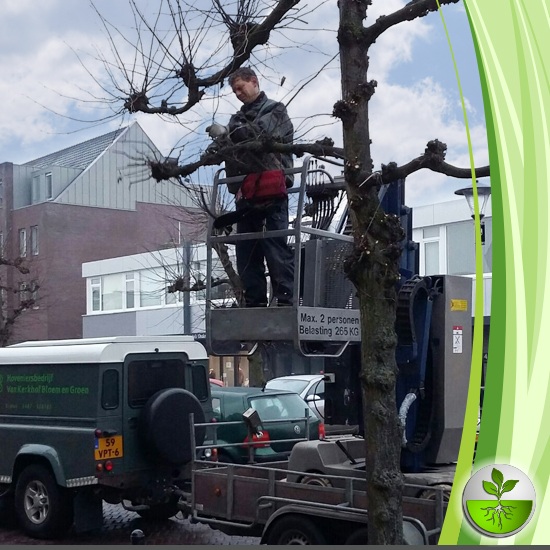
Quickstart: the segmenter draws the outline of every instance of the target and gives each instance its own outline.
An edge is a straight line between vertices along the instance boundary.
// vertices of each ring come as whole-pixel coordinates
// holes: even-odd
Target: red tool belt
[[[277,198],[281,198],[287,196],[286,179],[283,170],[273,170],[259,173],[250,174],[246,176],[236,196],[237,200],[243,199],[248,200],[264,200]]]

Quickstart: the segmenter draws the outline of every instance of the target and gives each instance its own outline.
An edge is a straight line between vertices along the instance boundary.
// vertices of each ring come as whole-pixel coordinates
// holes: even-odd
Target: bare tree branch
[[[157,181],[185,177],[191,174],[201,167],[220,164],[227,159],[244,152],[269,152],[290,153],[300,157],[307,153],[317,157],[328,157],[345,158],[343,149],[334,146],[332,140],[325,138],[325,140],[314,143],[290,144],[284,144],[266,140],[258,140],[224,147],[213,153],[205,153],[198,161],[180,166],[170,162],[154,160],[148,160],[152,177]],[[398,179],[403,179],[415,172],[422,169],[427,169],[456,178],[471,178],[471,168],[460,168],[445,162],[447,145],[436,139],[429,142],[423,154],[402,166],[392,163],[382,166],[382,183],[389,183]],[[475,177],[486,177],[490,175],[489,165],[475,169]],[[376,179],[372,179],[372,185],[376,185]]]
[[[460,168],[447,163],[445,160],[447,145],[436,139],[429,142],[423,154],[400,167],[395,163],[390,163],[387,165],[382,165],[382,183],[389,183],[398,179],[403,179],[415,172],[424,168],[456,178],[472,178],[472,172],[470,168]],[[490,175],[490,166],[486,166],[475,169],[475,178],[486,177]]]
[[[374,44],[379,36],[391,27],[403,22],[426,16],[430,12],[438,11],[438,5],[436,0],[412,0],[401,9],[396,11],[389,15],[379,17],[375,23],[365,28],[363,32],[364,40],[364,44],[367,48]],[[461,0],[439,0],[440,5],[457,3]]]
[[[221,7],[218,2],[218,10],[229,30],[230,38],[234,51],[226,66],[209,77],[201,78],[197,77],[197,70],[191,61],[186,62],[185,58],[176,76],[180,78],[189,90],[187,101],[182,107],[168,106],[167,102],[163,101],[160,106],[151,106],[149,98],[144,90],[131,93],[123,106],[130,112],[142,112],[150,114],[166,114],[174,116],[183,114],[199,103],[205,93],[205,89],[221,83],[224,79],[250,59],[253,50],[258,46],[268,44],[271,32],[277,25],[283,21],[288,12],[298,4],[300,0],[279,0],[277,4],[261,24],[251,23],[252,14],[246,14],[236,18],[231,18]]]

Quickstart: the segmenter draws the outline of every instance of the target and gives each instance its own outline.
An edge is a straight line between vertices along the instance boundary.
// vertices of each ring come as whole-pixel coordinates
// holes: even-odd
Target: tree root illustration
[[[495,525],[495,516],[498,516],[498,525],[502,531],[502,516],[506,519],[511,519],[513,515],[510,509],[515,509],[515,506],[503,506],[499,501],[498,506],[494,507],[481,508],[481,510],[487,511],[485,517],[491,514],[491,517],[488,518],[487,521],[492,521]]]

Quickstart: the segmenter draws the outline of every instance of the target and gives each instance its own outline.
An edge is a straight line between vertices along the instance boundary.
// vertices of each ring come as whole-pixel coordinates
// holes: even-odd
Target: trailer
[[[207,524],[230,535],[259,536],[264,544],[367,544],[368,505],[364,479],[348,477],[314,474],[310,476],[330,480],[330,485],[305,485],[294,480],[301,472],[288,470],[288,462],[240,465],[200,460],[193,460],[190,491],[180,493],[179,508],[195,522]],[[443,489],[437,488],[433,499],[403,496],[403,523],[404,539],[407,544],[424,545],[437,543],[447,507]],[[421,494],[430,488],[424,485],[406,484],[405,495]],[[209,448],[212,443],[196,447],[192,441],[193,456],[198,456],[201,449]],[[215,424],[195,424],[196,429],[217,429]],[[292,423],[298,419],[287,420]]]

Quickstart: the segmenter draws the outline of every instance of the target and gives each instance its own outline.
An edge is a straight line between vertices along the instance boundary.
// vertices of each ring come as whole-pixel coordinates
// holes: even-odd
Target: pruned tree
[[[4,257],[0,257],[0,347],[4,347],[11,343],[12,336],[17,323],[21,322],[21,317],[29,310],[37,305],[37,299],[39,287],[39,283],[36,279],[31,281],[31,271],[22,258],[19,257],[13,260]],[[6,276],[10,270],[10,276]]]
[[[314,142],[297,139],[294,144],[277,143],[265,135],[237,145],[226,143],[215,149],[186,148],[191,151],[177,164],[152,159],[148,161],[152,176],[159,181],[174,177],[181,181],[201,168],[217,165],[244,152],[288,152],[300,157],[306,153],[323,157],[335,157],[344,161],[344,176],[354,236],[354,250],[346,265],[346,273],[357,289],[362,321],[362,382],[365,424],[367,492],[369,504],[369,544],[402,544],[402,475],[400,469],[400,445],[402,429],[397,414],[395,389],[397,372],[395,353],[396,283],[399,279],[398,263],[403,230],[397,216],[387,215],[380,207],[378,192],[382,184],[404,178],[423,168],[457,178],[472,178],[471,169],[452,166],[445,161],[447,145],[434,138],[418,157],[403,165],[388,163],[375,172],[372,159],[369,120],[369,103],[376,90],[377,82],[369,79],[369,50],[384,32],[393,27],[427,15],[438,10],[438,0],[412,0],[400,9],[369,24],[365,23],[372,0],[339,0],[339,26],[337,35],[341,72],[341,99],[334,105],[333,116],[342,123],[344,147],[336,147],[330,138]],[[130,64],[125,64],[114,46],[112,60],[104,59],[109,85],[96,78],[96,82],[108,93],[114,116],[139,112],[159,115],[173,122],[179,121],[191,135],[205,122],[200,117],[183,122],[178,117],[192,111],[210,92],[223,93],[223,83],[231,72],[246,64],[262,65],[253,53],[269,45],[276,31],[308,18],[308,8],[301,0],[216,0],[197,2],[170,0],[161,3],[159,18],[150,21],[140,12],[136,0],[130,0],[138,31],[148,31],[151,40],[147,45],[141,36],[133,45],[136,55]],[[159,23],[160,13],[167,13],[173,27],[169,32]],[[489,176],[489,166],[474,170],[476,177]],[[103,20],[110,39],[116,29]],[[439,0],[440,5],[457,3],[461,0]],[[206,39],[214,35],[218,38],[212,43]]]

